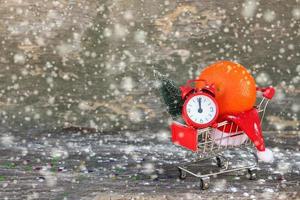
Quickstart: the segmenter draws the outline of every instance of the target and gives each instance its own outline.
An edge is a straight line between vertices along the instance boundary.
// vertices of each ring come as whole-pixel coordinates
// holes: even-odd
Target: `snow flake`
[[[10,135],[3,135],[3,137],[2,135],[0,140],[2,144],[2,145],[7,146],[12,146],[14,143],[14,136]]]
[[[298,113],[300,110],[300,105],[295,103],[293,105],[292,103],[291,109],[293,112]]]
[[[50,153],[52,154],[50,155],[54,158],[64,158],[64,159],[68,157],[69,155],[68,151],[66,149],[62,149],[61,147],[59,148],[53,148]]]
[[[262,72],[258,74],[256,78],[256,82],[261,85],[263,86],[270,85],[272,83],[272,79],[270,78],[269,74],[266,73],[266,72]]]
[[[14,55],[14,63],[19,64],[24,64],[26,60],[26,59],[25,55],[21,53],[18,53]]]
[[[87,101],[82,101],[78,104],[78,108],[82,110],[91,110],[91,107]]]
[[[122,81],[121,82],[121,88],[125,90],[126,91],[133,91],[131,90],[135,87],[135,83],[134,80],[130,77],[124,77]]]
[[[104,31],[104,36],[107,37],[111,37],[112,33],[111,29],[107,28],[105,28]]]
[[[132,11],[128,10],[126,11],[125,11],[123,15],[126,20],[129,21],[133,19],[133,16]]]
[[[120,39],[125,37],[129,32],[127,28],[125,28],[127,27],[121,24],[115,24],[114,27],[114,33],[116,38],[120,38]]]
[[[128,145],[128,147],[127,145],[125,149],[124,147],[124,150],[126,154],[130,154],[134,152],[135,151],[135,147],[131,145]]]
[[[255,14],[257,8],[257,4],[256,0],[246,0],[243,5],[243,8],[241,14],[242,14],[244,18],[252,18]]]
[[[146,38],[147,33],[145,31],[139,30],[140,31],[136,31],[134,37],[135,41],[139,43],[144,43]]]
[[[300,20],[300,8],[295,8],[292,10],[292,14],[294,18],[298,20],[299,18]]]
[[[51,97],[49,97],[48,102],[50,105],[53,105],[55,101],[55,97],[53,96]]]
[[[275,19],[276,15],[274,11],[270,10],[266,10],[263,15],[264,20],[267,22],[271,22]]]
[[[143,166],[143,173],[148,174],[150,174],[154,172],[155,170],[155,168],[153,164],[151,163],[145,163]]]
[[[63,43],[57,46],[57,48],[58,52],[61,57],[64,57],[71,53],[73,50],[73,46],[71,44]]]
[[[129,113],[129,118],[131,121],[136,123],[141,122],[143,114],[141,110],[139,109],[134,108],[130,110]]]

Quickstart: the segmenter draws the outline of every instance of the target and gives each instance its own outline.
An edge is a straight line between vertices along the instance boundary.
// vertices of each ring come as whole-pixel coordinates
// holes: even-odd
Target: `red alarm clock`
[[[215,124],[219,113],[219,108],[214,96],[215,92],[215,87],[213,84],[207,85],[205,80],[197,79],[195,80],[189,80],[185,86],[180,87],[182,95],[182,99],[184,99],[184,102],[182,110],[182,116],[187,125],[191,126],[195,128],[205,128]],[[205,86],[201,89],[197,89],[190,86],[191,82],[201,81],[205,82]]]

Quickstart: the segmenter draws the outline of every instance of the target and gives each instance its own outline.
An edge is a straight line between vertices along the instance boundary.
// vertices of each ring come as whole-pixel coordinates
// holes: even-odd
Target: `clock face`
[[[218,110],[217,105],[215,101],[211,96],[203,94],[197,94],[187,99],[187,101],[184,106],[186,117],[195,125],[209,125],[216,119],[218,112]]]

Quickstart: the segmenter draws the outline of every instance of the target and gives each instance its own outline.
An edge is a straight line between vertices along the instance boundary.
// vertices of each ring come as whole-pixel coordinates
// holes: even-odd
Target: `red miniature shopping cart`
[[[250,179],[256,179],[256,171],[259,158],[270,161],[272,157],[269,150],[265,148],[265,144],[262,134],[261,126],[268,103],[273,97],[275,92],[274,88],[270,87],[266,88],[257,88],[257,91],[262,92],[262,98],[258,105],[246,112],[240,113],[236,115],[227,115],[217,120],[217,123],[205,128],[196,128],[176,122],[173,122],[171,126],[172,134],[172,142],[179,146],[192,151],[199,155],[199,159],[195,162],[183,163],[178,167],[180,174],[180,179],[185,179],[188,173],[189,174],[200,179],[200,189],[206,189],[209,187],[210,177],[215,175],[242,170],[247,170]],[[254,157],[255,162],[241,166],[232,166],[222,153],[228,149],[250,151]],[[216,163],[220,170],[213,172],[206,173],[196,172],[189,168],[190,166],[208,159],[215,159]],[[254,147],[257,149],[257,153],[253,153],[253,148],[250,147]]]

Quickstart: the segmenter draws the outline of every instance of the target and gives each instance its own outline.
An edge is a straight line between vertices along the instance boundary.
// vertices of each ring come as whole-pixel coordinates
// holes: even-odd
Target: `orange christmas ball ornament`
[[[254,106],[256,99],[256,84],[254,79],[248,71],[240,64],[229,61],[219,61],[205,68],[200,74],[199,79],[205,79],[209,84],[213,83],[216,87],[216,100],[219,106],[219,115],[229,114],[233,114],[249,110]],[[203,83],[199,82],[195,84],[197,88],[203,88]]]

